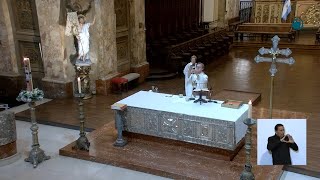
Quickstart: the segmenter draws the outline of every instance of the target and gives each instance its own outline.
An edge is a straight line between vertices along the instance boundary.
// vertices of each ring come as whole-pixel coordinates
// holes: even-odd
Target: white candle
[[[26,57],[23,58],[23,59],[25,70],[26,77],[27,89],[28,91],[32,91],[33,89],[33,84],[31,70],[30,59]]]
[[[81,82],[80,77],[77,78],[78,86],[78,91],[80,95],[81,93]]]
[[[248,114],[248,118],[252,118],[252,104],[251,99],[248,104],[249,106]]]

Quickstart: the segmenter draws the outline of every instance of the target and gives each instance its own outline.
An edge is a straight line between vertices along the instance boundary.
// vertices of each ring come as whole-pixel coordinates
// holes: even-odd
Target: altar
[[[248,117],[248,105],[246,104],[242,105],[239,109],[234,109],[223,107],[221,105],[222,101],[217,101],[210,103],[199,104],[192,101],[186,101],[184,97],[174,95],[144,91],[140,91],[122,100],[117,102],[118,103],[127,105],[126,109],[121,115],[124,131],[175,140],[217,148],[227,150],[234,151],[239,143],[244,138],[247,127],[243,122],[244,119]]]

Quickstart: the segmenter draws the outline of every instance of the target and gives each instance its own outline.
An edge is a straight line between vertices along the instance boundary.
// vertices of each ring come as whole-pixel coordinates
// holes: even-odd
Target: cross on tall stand
[[[270,49],[264,48],[265,47],[260,48],[258,52],[262,55],[268,54],[272,56],[273,57],[264,57],[257,55],[254,60],[257,62],[255,63],[266,62],[271,62],[271,66],[269,70],[269,71],[271,74],[271,82],[270,87],[271,85],[270,92],[270,99],[269,112],[270,120],[272,117],[272,109],[273,103],[272,105],[273,97],[273,93],[274,77],[277,71],[276,63],[283,63],[291,65],[295,63],[295,61],[292,57],[288,58],[277,58],[277,56],[282,55],[288,57],[292,52],[289,48],[280,50],[278,47],[278,46],[280,39],[277,35],[271,39],[273,44],[271,48]]]

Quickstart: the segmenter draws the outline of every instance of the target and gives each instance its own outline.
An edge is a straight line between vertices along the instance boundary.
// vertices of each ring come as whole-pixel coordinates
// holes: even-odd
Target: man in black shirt
[[[285,136],[285,130],[283,125],[278,123],[275,127],[275,135],[268,138],[268,142],[267,149],[271,151],[273,160],[273,165],[291,165],[290,149],[288,148],[291,148],[296,151],[298,150],[298,146],[297,145],[294,141],[291,135],[287,134]]]

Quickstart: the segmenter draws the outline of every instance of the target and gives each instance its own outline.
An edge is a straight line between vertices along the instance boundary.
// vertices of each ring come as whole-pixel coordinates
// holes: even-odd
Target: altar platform
[[[178,179],[238,179],[244,167],[245,159],[245,150],[243,147],[232,161],[226,160],[218,153],[211,152],[207,149],[178,142],[161,138],[156,138],[149,136],[145,136],[133,134],[125,134],[129,142],[126,146],[122,148],[114,147],[113,144],[116,139],[116,131],[114,127],[114,123],[111,122],[96,130],[89,134],[88,138],[91,143],[90,152],[73,150],[74,142],[61,149],[60,150],[60,155],[117,166],[171,178]],[[320,167],[317,143],[307,143],[307,166],[256,166],[257,153],[256,149],[257,145],[256,136],[257,135],[256,126],[253,127],[252,154],[251,158],[256,179],[279,179],[283,168],[294,170],[293,172],[298,172],[316,177],[320,177],[319,171]],[[278,110],[274,110],[273,114],[274,118],[307,118],[307,142],[315,142],[320,134],[316,127],[320,127],[318,122],[320,115]],[[253,108],[253,118],[259,118],[268,117],[268,110],[263,108]]]

